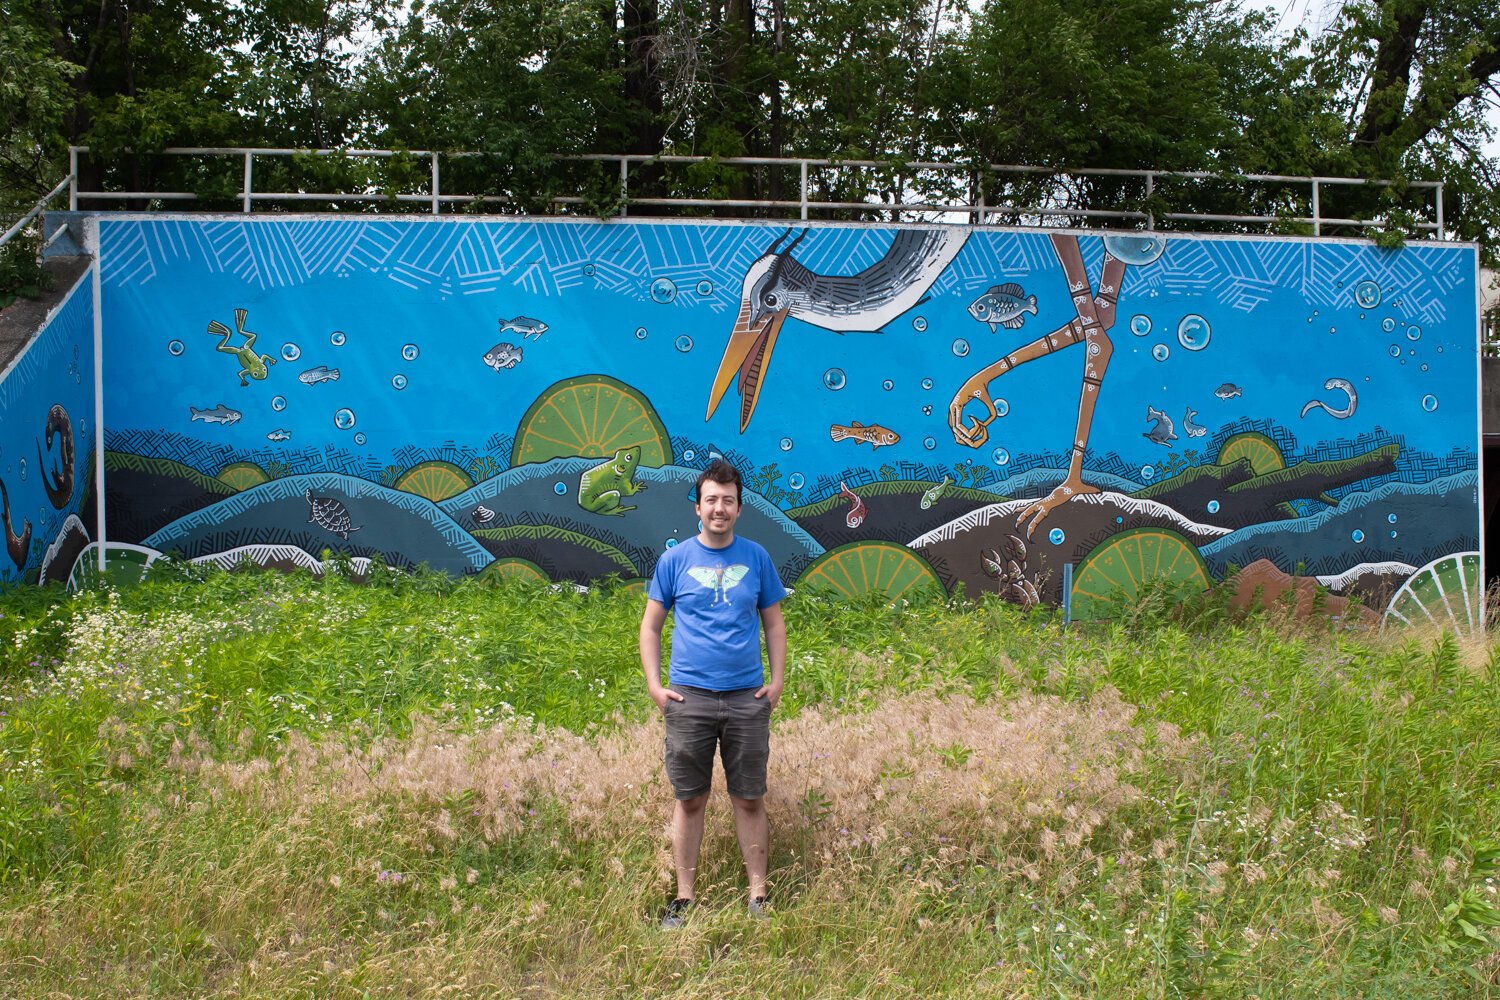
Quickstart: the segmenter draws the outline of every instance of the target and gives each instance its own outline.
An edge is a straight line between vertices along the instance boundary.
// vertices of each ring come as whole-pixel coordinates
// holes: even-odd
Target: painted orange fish
[[[856,421],[847,426],[836,424],[830,425],[830,435],[832,440],[836,442],[852,439],[857,443],[868,443],[877,449],[882,446],[893,445],[901,439],[896,432],[877,424],[863,425]]]

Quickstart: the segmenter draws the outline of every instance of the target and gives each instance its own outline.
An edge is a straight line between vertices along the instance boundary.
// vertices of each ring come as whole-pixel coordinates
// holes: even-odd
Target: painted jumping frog
[[[211,321],[208,325],[208,332],[223,337],[215,349],[219,352],[235,355],[243,366],[238,373],[241,386],[248,386],[246,375],[257,380],[267,379],[268,367],[277,363],[276,359],[268,355],[259,354],[254,350],[257,334],[246,330],[244,325],[249,311],[235,308],[235,330],[231,331],[218,321]],[[239,348],[229,346],[230,341],[236,332],[245,338],[244,342]]]
[[[645,483],[634,483],[633,478],[643,450],[638,445],[616,451],[615,456],[585,471],[580,478],[578,506],[595,514],[622,515],[635,507],[621,504],[622,497],[631,496],[646,489]]]

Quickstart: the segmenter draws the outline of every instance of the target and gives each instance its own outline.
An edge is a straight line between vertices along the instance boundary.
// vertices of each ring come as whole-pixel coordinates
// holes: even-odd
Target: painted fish
[[[303,371],[298,377],[299,381],[308,385],[313,385],[329,381],[334,381],[340,379],[340,373],[338,369],[329,369],[325,364]]]
[[[953,481],[951,477],[944,475],[942,481],[927,490],[923,495],[920,501],[920,507],[924,510],[928,509],[942,496],[946,489]]]
[[[898,443],[900,438],[897,433],[878,424],[863,425],[857,420],[848,425],[831,424],[830,429],[830,436],[833,441],[853,440],[857,443],[870,443],[874,449]]]
[[[215,423],[223,425],[230,425],[239,422],[243,415],[241,411],[231,409],[221,403],[211,410],[203,410],[190,406],[190,422],[194,420],[201,420],[207,423]]]
[[[292,435],[291,432],[285,429],[276,429],[266,435],[267,439],[273,442],[284,442],[291,439]]]
[[[1011,329],[1021,328],[1026,313],[1037,315],[1037,299],[1035,295],[1028,296],[1019,284],[1007,283],[993,286],[975,300],[968,308],[969,315],[977,321],[988,324],[993,334],[999,325]]]
[[[490,523],[495,517],[495,512],[479,504],[472,512],[472,516],[475,522],[482,525]]]
[[[1178,439],[1176,434],[1174,425],[1169,416],[1162,411],[1156,409],[1148,404],[1148,411],[1146,420],[1156,422],[1148,432],[1142,432],[1144,436],[1154,443],[1170,448],[1170,442]]]
[[[1194,419],[1197,415],[1197,411],[1190,406],[1186,407],[1183,422],[1183,429],[1189,438],[1201,437],[1206,435],[1207,428],[1194,422]]]
[[[523,352],[521,348],[513,344],[507,343],[499,343],[492,348],[484,356],[484,363],[496,371],[512,368],[523,360]]]
[[[538,338],[550,328],[547,324],[539,320],[524,316],[519,316],[513,319],[499,321],[499,333],[514,332],[526,337]]]
[[[841,481],[838,495],[850,501],[850,507],[846,515],[846,525],[850,528],[858,528],[867,517],[867,507],[864,501]]]
[[[1226,382],[1214,391],[1214,395],[1221,399],[1226,400],[1243,395],[1242,389],[1232,383]]]
[[[1324,390],[1341,390],[1345,392],[1348,398],[1347,406],[1342,409],[1333,409],[1321,400],[1311,400],[1305,404],[1301,412],[1301,417],[1305,418],[1313,409],[1320,408],[1336,419],[1345,419],[1353,415],[1357,408],[1358,400],[1356,391],[1351,381],[1341,378],[1330,378],[1324,382]]]

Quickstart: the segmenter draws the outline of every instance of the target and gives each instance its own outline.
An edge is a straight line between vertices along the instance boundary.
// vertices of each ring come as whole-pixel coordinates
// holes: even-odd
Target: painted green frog
[[[586,470],[580,478],[578,506],[595,514],[620,515],[636,507],[629,505],[621,505],[621,497],[633,495],[646,489],[646,484],[632,482],[642,451],[639,445],[616,451],[614,457]]]
[[[208,325],[208,332],[215,335],[221,335],[222,339],[215,349],[219,352],[235,355],[244,367],[238,372],[241,386],[248,386],[246,375],[257,380],[267,379],[269,366],[276,364],[276,359],[268,355],[259,354],[254,350],[257,334],[246,330],[244,325],[249,311],[241,308],[235,310],[235,330],[231,331],[218,321],[211,321]],[[229,346],[230,341],[236,332],[245,338],[244,343],[238,348]]]

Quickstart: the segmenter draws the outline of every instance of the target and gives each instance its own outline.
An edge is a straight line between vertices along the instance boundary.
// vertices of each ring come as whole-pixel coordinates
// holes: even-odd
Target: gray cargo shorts
[[[677,800],[693,799],[710,791],[716,745],[721,756],[729,794],[740,799],[758,799],[766,795],[771,705],[769,697],[755,698],[756,687],[723,692],[673,684],[668,688],[684,696],[681,702],[669,699],[663,711],[665,723],[665,767]]]

